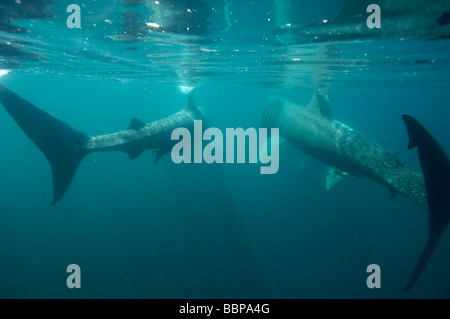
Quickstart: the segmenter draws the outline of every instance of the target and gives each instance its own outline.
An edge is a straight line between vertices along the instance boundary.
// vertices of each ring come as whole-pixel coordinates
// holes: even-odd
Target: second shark
[[[328,102],[328,97],[322,93],[316,92],[311,99],[308,106],[301,106],[276,97],[272,98],[262,117],[262,125],[266,127],[278,127],[280,135],[301,150],[328,165],[327,184],[327,190],[343,177],[349,174],[370,179],[388,188],[393,196],[398,192],[427,209],[427,200],[423,176],[418,172],[407,167],[397,158],[395,153],[387,150],[362,134],[335,120],[331,119]]]

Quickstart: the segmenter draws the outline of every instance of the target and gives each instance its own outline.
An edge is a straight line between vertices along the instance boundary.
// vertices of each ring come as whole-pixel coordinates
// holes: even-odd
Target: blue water
[[[21,130],[2,106],[0,117],[0,298],[450,298],[449,256],[450,231],[445,232],[427,267],[414,288],[408,292],[402,291],[427,240],[427,211],[399,194],[391,201],[388,189],[371,181],[352,176],[345,178],[327,192],[325,186],[325,165],[288,143],[281,144],[279,171],[273,175],[261,175],[256,164],[174,164],[167,154],[155,165],[153,152],[147,151],[131,162],[125,152],[92,153],[83,160],[66,194],[58,204],[51,206],[53,189],[50,166],[41,152]],[[448,133],[450,88],[450,41],[444,37],[402,34],[413,27],[400,22],[398,32],[372,37],[363,36],[307,38],[297,29],[287,32],[274,22],[277,8],[272,1],[217,1],[217,13],[208,20],[212,25],[208,33],[164,32],[154,31],[139,38],[114,41],[110,36],[121,34],[122,12],[140,12],[141,24],[152,11],[144,6],[127,7],[121,2],[85,1],[82,10],[82,29],[70,29],[65,26],[67,1],[58,1],[45,8],[59,15],[46,19],[17,19],[13,24],[28,29],[29,33],[0,32],[0,68],[10,71],[0,81],[18,94],[88,135],[104,134],[127,129],[133,116],[148,123],[172,114],[187,106],[187,88],[196,86],[195,101],[207,116],[210,126],[221,128],[259,127],[262,113],[271,94],[283,96],[300,104],[306,104],[315,85],[330,87],[330,105],[334,118],[398,153],[398,157],[409,167],[421,170],[416,150],[407,151],[408,137],[400,114],[412,114],[424,124],[449,154],[450,142]],[[307,25],[338,15],[347,1],[326,2],[298,1],[305,10],[294,10],[289,18]],[[69,289],[66,285],[68,264],[78,264],[81,269],[81,289]],[[369,289],[366,284],[368,264],[378,264],[381,269],[381,289]],[[12,16],[18,5],[0,13]],[[4,49],[12,46],[29,56]],[[279,41],[282,34],[293,37]]]

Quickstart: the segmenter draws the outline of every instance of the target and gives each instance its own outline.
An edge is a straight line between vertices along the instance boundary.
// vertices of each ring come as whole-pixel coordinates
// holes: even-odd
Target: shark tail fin
[[[64,195],[83,157],[89,153],[85,146],[89,138],[88,136],[74,129],[62,121],[31,103],[2,85],[0,83],[0,101],[8,112],[25,133],[42,152],[44,154],[51,166],[53,177],[54,194],[53,205],[57,203]]]
[[[434,251],[439,238],[439,236],[431,236],[431,233],[425,248],[421,255],[407,284],[403,291],[407,291],[411,289],[415,284],[425,268],[425,267],[433,252]]]
[[[419,145],[422,139],[422,126],[416,119],[409,115],[404,114],[402,117],[405,123],[409,137],[408,149],[410,150],[411,149]]]

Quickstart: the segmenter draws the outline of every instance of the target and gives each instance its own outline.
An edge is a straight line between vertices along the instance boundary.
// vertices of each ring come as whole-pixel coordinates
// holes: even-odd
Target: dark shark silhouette
[[[194,103],[192,90],[189,96],[189,102],[186,108],[168,117],[147,124],[135,118],[131,120],[130,127],[126,130],[104,135],[89,136],[73,128],[49,113],[41,109],[10,90],[6,87],[0,84],[0,101],[24,132],[44,154],[51,166],[53,175],[54,197],[52,204],[56,204],[64,195],[81,161],[87,154],[97,151],[125,151],[133,160],[145,150],[156,150],[155,164],[160,159],[162,155],[170,151],[172,147],[177,141],[171,141],[171,133],[175,128],[184,127],[191,131],[193,130],[194,120],[200,120],[204,117]]]
[[[404,289],[406,291],[412,288],[423,271],[450,219],[450,161],[445,152],[429,132],[414,118],[408,115],[401,115],[404,121],[409,135],[409,140],[408,149],[418,147],[418,153],[425,181],[429,214],[429,235],[427,243],[424,250],[419,259],[411,277],[407,285]]]

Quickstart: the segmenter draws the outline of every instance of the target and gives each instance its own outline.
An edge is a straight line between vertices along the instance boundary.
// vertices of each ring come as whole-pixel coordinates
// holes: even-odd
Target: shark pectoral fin
[[[147,125],[142,121],[136,118],[132,118],[130,123],[129,130],[134,130],[136,131],[141,129]]]
[[[127,150],[126,152],[128,155],[130,160],[134,160],[135,159],[141,154],[143,150]]]
[[[349,175],[348,173],[336,168],[332,166],[328,166],[327,168],[326,183],[326,190],[328,191],[339,181],[345,176]]]
[[[165,153],[167,152],[162,149],[159,149],[152,152],[156,153],[155,160],[154,159],[154,164],[157,164]]]

